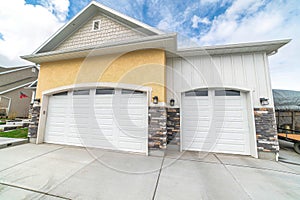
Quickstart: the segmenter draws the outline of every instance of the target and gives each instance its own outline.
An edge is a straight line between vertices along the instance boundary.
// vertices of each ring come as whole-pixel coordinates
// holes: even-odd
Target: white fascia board
[[[27,86],[33,82],[29,82],[24,84],[23,84],[14,88],[12,88],[2,92],[0,92],[0,95],[10,92],[23,87]]]
[[[173,52],[177,50],[177,35],[173,33],[172,34],[156,35],[134,40],[111,43],[103,45],[85,48],[76,49],[71,51],[70,50],[66,51],[49,52],[24,56],[20,57],[26,60],[37,63],[48,62],[52,61],[69,59],[85,57],[89,55],[94,55],[92,56],[100,55],[104,55],[124,52],[128,51],[135,51],[133,50],[152,48],[169,50]]]
[[[32,66],[28,66],[16,69],[2,72],[0,72],[0,75],[7,74],[19,71],[24,70],[26,69],[35,67],[33,64]]]
[[[32,87],[32,85],[36,83],[38,80],[38,79],[34,81],[27,87]]]
[[[233,44],[225,45],[207,46],[191,48],[178,49],[177,54],[173,55],[167,55],[170,57],[185,56],[206,55],[217,55],[224,54],[241,53],[262,52],[266,52],[268,56],[269,55],[273,54],[272,53],[277,51],[277,50],[291,41],[291,39],[285,39],[283,40],[278,40],[261,42],[245,43]]]

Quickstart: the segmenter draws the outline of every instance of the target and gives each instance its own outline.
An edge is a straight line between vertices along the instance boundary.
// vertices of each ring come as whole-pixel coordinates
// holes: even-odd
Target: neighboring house
[[[25,118],[28,117],[28,113],[30,104],[32,100],[32,92],[24,89],[26,87],[30,85],[37,80],[38,76],[38,70],[36,66],[32,65],[30,66],[25,66],[9,68],[0,67],[0,102],[1,112],[2,116],[19,117]]]
[[[92,2],[33,53],[22,58],[40,65],[40,71],[36,97],[41,99],[41,112],[36,142],[63,144],[138,152],[148,154],[149,149],[165,149],[170,144],[178,144],[178,150],[206,151],[222,153],[249,155],[263,158],[276,159],[279,148],[278,144],[268,60],[268,56],[276,53],[278,49],[289,42],[289,40],[274,41],[182,49],[177,49],[177,39],[175,33],[165,33],[95,2]],[[36,135],[31,133],[32,141]]]
[[[38,69],[34,66],[23,66],[19,67],[0,67],[0,111],[1,116],[20,117],[28,117],[28,111],[32,96],[31,93],[33,92],[24,90],[24,86],[25,87],[33,83],[33,81],[37,79]]]
[[[274,103],[275,107],[276,115],[277,128],[280,129],[279,131],[283,131],[282,129],[290,129],[300,131],[300,91],[282,90],[274,89],[273,91]]]

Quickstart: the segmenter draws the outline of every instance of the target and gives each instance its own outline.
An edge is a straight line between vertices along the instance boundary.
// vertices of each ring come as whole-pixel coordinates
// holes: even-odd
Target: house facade
[[[178,151],[199,151],[249,155],[263,158],[276,159],[279,150],[268,62],[268,56],[273,54],[290,40],[285,40],[184,49],[177,49],[176,33],[165,33],[93,1],[31,55],[21,57],[40,65],[40,70],[36,94],[41,104],[36,103],[36,109],[39,114],[37,127],[30,132],[31,141],[38,143],[53,143],[127,151],[148,154],[151,149],[165,149],[170,145],[178,145]]]
[[[32,101],[32,92],[25,89],[25,87],[30,86],[33,82],[37,80],[38,76],[38,68],[33,65],[31,66],[23,66],[19,67],[9,68],[0,67],[0,114],[5,117],[13,117],[11,118],[18,117],[27,118],[30,105]]]

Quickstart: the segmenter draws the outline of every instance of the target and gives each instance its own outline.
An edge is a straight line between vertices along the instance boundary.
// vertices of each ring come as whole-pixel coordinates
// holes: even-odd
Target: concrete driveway
[[[285,163],[260,160],[244,156],[240,156],[217,154],[209,154],[190,152],[179,154],[177,150],[168,150],[165,156],[147,156],[108,151],[97,149],[92,149],[46,144],[39,145],[25,144],[0,150],[0,199],[123,199],[196,199],[299,199],[300,193],[300,166]]]

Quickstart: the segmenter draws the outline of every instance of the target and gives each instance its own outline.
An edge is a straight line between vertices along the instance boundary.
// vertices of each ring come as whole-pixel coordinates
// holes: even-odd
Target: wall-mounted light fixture
[[[266,106],[264,105],[269,105],[269,99],[267,98],[262,97],[261,99],[260,97],[260,101],[261,105]]]
[[[174,106],[175,105],[175,101],[176,100],[172,99],[170,101],[170,106]]]
[[[158,96],[154,96],[153,98],[153,102],[154,104],[158,104]]]

